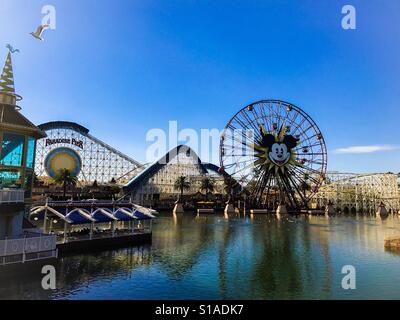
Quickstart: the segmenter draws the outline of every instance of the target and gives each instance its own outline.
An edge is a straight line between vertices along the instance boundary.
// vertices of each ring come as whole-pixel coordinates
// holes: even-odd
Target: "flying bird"
[[[30,34],[35,38],[39,40],[44,41],[43,37],[42,39],[42,35],[44,31],[44,30],[48,29],[50,26],[46,24],[47,25],[40,25],[35,32],[31,32]]]
[[[8,48],[11,53],[15,53],[18,52],[19,53],[20,52],[19,49],[14,49],[9,43],[8,45],[7,43],[6,48]]]

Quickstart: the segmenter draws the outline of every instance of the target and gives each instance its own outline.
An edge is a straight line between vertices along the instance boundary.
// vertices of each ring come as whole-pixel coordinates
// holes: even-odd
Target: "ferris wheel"
[[[307,207],[309,202],[325,179],[327,167],[327,150],[322,133],[310,116],[301,109],[290,103],[277,100],[263,100],[251,104],[240,110],[227,124],[221,137],[220,146],[220,171],[228,174],[243,186],[254,206],[265,207],[273,206],[278,202],[283,202],[293,209]]]

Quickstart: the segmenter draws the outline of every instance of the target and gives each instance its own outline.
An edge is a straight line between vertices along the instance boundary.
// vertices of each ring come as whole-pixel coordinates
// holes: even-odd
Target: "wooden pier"
[[[267,209],[251,209],[250,212],[252,214],[267,214],[271,212],[272,211],[270,211]]]
[[[213,214],[215,212],[214,209],[200,208],[201,209],[197,209],[197,213],[200,214]]]

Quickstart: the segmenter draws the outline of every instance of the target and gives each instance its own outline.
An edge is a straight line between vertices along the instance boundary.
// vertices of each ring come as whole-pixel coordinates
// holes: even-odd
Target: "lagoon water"
[[[57,290],[49,291],[42,290],[40,269],[33,269],[23,275],[18,275],[0,278],[0,299],[221,299],[400,299],[400,253],[386,250],[383,245],[385,236],[400,235],[400,219],[396,216],[383,221],[372,216],[345,216],[331,217],[315,216],[283,217],[279,219],[272,215],[232,217],[226,221],[221,214],[199,216],[189,213],[174,218],[170,215],[161,215],[154,223],[153,244],[143,247],[134,247],[96,253],[63,257],[55,265],[57,272]],[[343,290],[341,284],[343,276],[341,272],[344,265],[353,265],[356,270],[356,290]]]

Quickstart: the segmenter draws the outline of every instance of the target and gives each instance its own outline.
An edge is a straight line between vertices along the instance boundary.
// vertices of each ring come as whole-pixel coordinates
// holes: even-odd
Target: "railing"
[[[39,236],[30,237],[15,239],[10,239],[0,240],[0,265],[3,265],[15,263],[25,263],[23,262],[50,258],[57,258],[56,235],[47,235],[43,236],[39,235]]]
[[[5,203],[23,203],[24,201],[24,190],[22,189],[0,189],[0,204]]]
[[[64,238],[64,234],[59,234],[57,237],[57,243],[60,244],[88,240],[106,239],[122,237],[138,235],[139,234],[150,234],[151,232],[150,227],[145,227],[141,229],[135,229],[134,231],[130,230],[121,230],[117,232],[113,232],[109,230],[104,231],[106,232],[89,235],[91,234],[75,234],[77,235],[72,234],[68,235]]]

